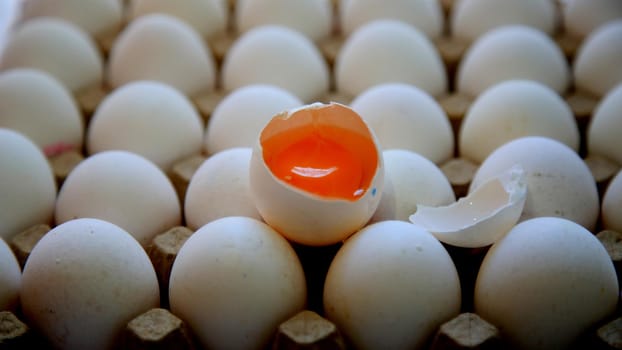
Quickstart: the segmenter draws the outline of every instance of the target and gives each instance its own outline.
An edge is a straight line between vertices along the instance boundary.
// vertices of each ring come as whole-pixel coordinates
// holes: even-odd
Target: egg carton
[[[170,348],[197,349],[201,348],[188,326],[170,311],[168,303],[168,279],[174,259],[182,244],[193,233],[186,226],[178,226],[157,236],[149,247],[148,252],[158,276],[161,292],[161,308],[150,310],[128,322],[126,330],[119,340],[119,348],[131,349],[154,348]],[[341,244],[324,247],[315,247],[293,244],[305,270],[308,286],[308,308],[277,327],[268,349],[345,349],[351,346],[332,322],[323,317],[322,302],[322,288],[327,269]],[[459,271],[463,293],[461,314],[439,327],[425,345],[430,349],[494,348],[503,349],[508,346],[500,330],[473,312],[472,293],[476,275],[487,248],[468,249],[445,245]],[[580,153],[595,177],[601,199],[610,181],[619,170],[619,166],[602,157],[587,155],[585,142],[586,128],[599,99],[594,94],[570,88],[564,98],[571,108],[580,128],[582,143]],[[46,341],[25,323],[20,311],[0,311],[0,347],[17,348],[46,347]],[[592,327],[577,341],[576,348],[608,349],[621,347],[619,338],[622,333],[621,313],[619,309],[615,314]],[[456,149],[453,158],[440,165],[451,183],[457,199],[464,197],[477,169],[476,164],[459,156]],[[434,42],[444,62],[449,81],[454,82],[457,66],[468,47],[467,43],[451,36],[447,27],[444,34]],[[457,91],[451,85],[446,95],[438,97],[438,101],[449,117],[456,137],[462,120],[474,99]],[[41,223],[15,236],[10,243],[22,267],[37,241],[54,226],[50,223]],[[190,178],[208,156],[197,154],[176,163],[168,175],[174,184],[180,198],[184,198]],[[60,187],[72,169],[86,157],[86,150],[70,150],[51,155],[49,159]],[[79,92],[76,96],[86,120],[90,118],[99,104],[113,89],[102,84]],[[620,278],[620,233],[604,230],[600,223],[594,232],[608,249]],[[215,91],[194,97],[193,101],[206,122],[214,109],[227,93],[218,85]],[[228,32],[209,42],[219,68],[227,51],[239,35],[231,27]],[[327,62],[332,65],[344,39],[336,24],[332,36],[317,44]],[[553,37],[571,63],[582,41],[559,28]],[[337,101],[348,104],[353,98],[336,91],[333,83],[332,89],[321,101]],[[97,39],[102,53],[106,58],[118,32]],[[440,0],[446,16],[450,16],[454,0]],[[231,4],[229,17],[236,8]]]

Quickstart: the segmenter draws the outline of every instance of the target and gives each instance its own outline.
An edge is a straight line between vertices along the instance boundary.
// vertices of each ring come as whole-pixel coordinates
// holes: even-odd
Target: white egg
[[[251,29],[240,36],[231,46],[224,58],[221,72],[222,84],[225,90],[232,91],[245,85],[258,84],[271,84],[289,91],[306,103],[314,101],[326,94],[329,88],[329,70],[327,64],[319,50],[310,39],[299,32],[284,26],[276,25],[263,25]]]
[[[125,150],[139,154],[152,161],[165,171],[170,170],[175,163],[189,156],[201,153],[203,142],[203,120],[190,100],[178,90],[166,84],[155,81],[135,81],[119,87],[106,96],[98,106],[89,124],[87,138],[87,149],[90,154],[110,150]]]
[[[543,83],[559,93],[565,93],[570,83],[570,69],[564,54],[551,37],[536,29],[522,25],[507,25],[490,30],[479,37],[468,49],[459,63],[456,79],[457,91],[475,97],[494,84],[505,80],[518,79],[532,80]]]
[[[607,251],[596,237],[582,226],[562,218],[544,217],[528,220],[517,225],[503,238],[492,246],[481,265],[476,281],[474,300],[476,313],[499,328],[503,336],[518,349],[567,349],[582,334],[596,324],[615,312],[618,300],[618,283],[615,270]]]
[[[590,230],[594,229],[598,218],[599,210],[599,202],[598,193],[594,179],[588,167],[575,151],[558,141],[548,138],[537,136],[530,136],[512,140],[496,149],[485,159],[476,172],[470,186],[469,193],[473,191],[490,179],[508,170],[515,165],[520,165],[526,172],[527,196],[520,222],[535,217],[549,216],[566,218],[579,224]]]
[[[604,156],[612,161],[622,165],[622,146],[620,138],[622,134],[622,118],[619,117],[622,115],[622,82],[613,88],[600,100],[593,113],[588,125],[586,138],[587,140],[587,150],[589,154]]]
[[[461,304],[461,292],[459,278],[455,267],[449,255],[441,243],[428,232],[412,224],[400,221],[384,221],[367,226],[345,241],[330,265],[324,287],[324,308],[327,318],[335,323],[338,328],[356,349],[409,349],[422,348],[441,324],[458,315]]]
[[[159,305],[159,288],[155,271],[146,253],[137,241],[127,232],[115,225],[101,220],[87,218],[68,221],[52,229],[35,246],[25,265],[22,278],[21,306],[29,325],[45,336],[55,348],[70,349],[112,349],[130,320],[143,312]]]
[[[19,132],[10,129],[0,128],[0,168],[2,172],[0,184],[0,192],[2,196],[0,202],[0,237],[8,239],[33,225],[44,223],[51,223],[53,217],[54,207],[57,191],[56,182],[49,163],[42,151],[34,142]]]
[[[339,4],[339,24],[343,35],[347,37],[360,27],[371,21],[379,19],[396,19],[412,25],[420,30],[428,37],[433,38],[437,38],[441,36],[443,29],[444,21],[443,12],[439,1],[435,0],[412,1],[408,0],[387,0],[380,2],[372,0],[341,0]]]
[[[336,88],[340,93],[351,96],[357,96],[370,87],[381,83],[400,82],[414,85],[434,96],[439,96],[447,91],[447,75],[439,53],[428,37],[421,31],[415,27],[398,20],[381,19],[369,22],[359,28],[348,37],[339,51],[335,61],[334,72]]]
[[[527,136],[541,136],[553,138],[565,144],[574,150],[578,152],[580,140],[579,129],[573,113],[568,105],[558,93],[542,83],[526,80],[510,80],[496,83],[485,90],[478,96],[468,110],[461,123],[459,135],[459,155],[479,164],[493,151],[504,143],[517,138]]]
[[[622,18],[618,20],[609,22],[596,29],[583,41],[576,54],[573,65],[574,81],[577,89],[586,91],[598,97],[604,96],[613,88],[622,82],[622,68],[619,63],[622,61]]]
[[[172,267],[169,292],[172,312],[185,320],[204,348],[223,349],[265,349],[278,325],[304,308],[306,301],[306,284],[303,270],[295,252],[286,240],[266,224],[251,218],[243,217],[226,217],[211,222],[197,230],[182,246]]]
[[[186,223],[191,229],[195,230],[208,223],[219,218],[229,216],[244,216],[261,220],[261,216],[257,210],[250,194],[249,183],[249,170],[252,148],[232,148],[217,153],[206,159],[193,175],[188,185],[185,199],[184,210]]]
[[[209,48],[203,41],[200,35],[192,27],[176,17],[160,13],[141,16],[132,21],[117,37],[111,49],[108,62],[107,82],[114,88],[135,80],[156,80],[173,86],[188,96],[195,96],[199,94],[212,91],[216,83],[216,70],[214,58]]]
[[[59,81],[50,75],[40,70],[24,68],[6,70],[0,74],[0,126],[18,131],[26,136],[34,142],[48,155],[52,155],[57,148],[82,150],[84,125],[82,116],[77,104],[71,92]]]
[[[204,141],[204,149],[210,155],[234,147],[253,147],[262,129],[273,116],[280,112],[303,105],[303,103],[297,96],[286,90],[273,85],[253,84],[236,89],[224,97],[216,106],[207,123]]]
[[[383,149],[403,149],[415,152],[429,159],[436,164],[440,164],[453,156],[454,150],[454,136],[452,127],[446,113],[432,96],[423,90],[415,86],[401,83],[382,83],[368,88],[360,94],[350,103],[350,107],[362,116],[374,131]]]
[[[2,237],[0,237],[0,310],[8,310],[15,311],[19,304],[19,298],[21,283],[21,268],[12,250]]]
[[[444,206],[456,201],[452,187],[444,173],[431,161],[419,154],[411,151],[399,149],[383,150],[383,159],[385,171],[385,182],[381,199],[372,221],[395,220],[407,221],[410,215],[416,211],[419,204],[431,206]]]
[[[602,222],[605,229],[613,230],[618,232],[622,232],[622,171],[621,169],[610,182],[607,187],[602,200],[601,207]]]
[[[102,84],[104,71],[103,59],[92,38],[79,27],[64,20],[45,17],[30,20],[18,27],[12,34],[2,54],[0,61],[0,70],[6,70],[12,68],[31,68],[43,70],[58,79],[71,91],[75,93],[81,90]]]
[[[313,41],[318,41],[327,37],[331,34],[332,28],[332,9],[330,0],[306,0],[302,1],[278,0],[245,0],[239,2],[235,10],[235,28],[241,33],[262,25],[282,25],[298,31]]]
[[[253,150],[250,168],[250,184],[251,194],[259,212],[265,221],[288,239],[299,243],[317,246],[338,243],[365,225],[373,215],[379,203],[384,182],[384,171],[381,151],[371,129],[357,113],[347,106],[336,103],[324,104],[316,103],[281,113],[273,118],[262,131],[258,141]]]
[[[568,33],[580,39],[587,37],[592,31],[611,20],[622,18],[622,3],[618,0],[564,0],[561,8],[564,30]]]
[[[452,36],[470,41],[473,41],[486,32],[495,28],[506,25],[524,25],[538,29],[550,35],[554,34],[557,27],[557,10],[553,1],[547,0],[533,0],[529,1],[521,0],[502,1],[492,0],[461,0],[455,2],[454,6],[451,11],[450,22]]]
[[[181,224],[181,206],[174,187],[164,172],[153,163],[140,155],[125,151],[105,151],[91,156],[80,163],[69,173],[60,190],[57,198],[55,215],[56,223],[60,224],[78,218],[97,218],[117,225],[127,231],[146,247],[156,235]]]

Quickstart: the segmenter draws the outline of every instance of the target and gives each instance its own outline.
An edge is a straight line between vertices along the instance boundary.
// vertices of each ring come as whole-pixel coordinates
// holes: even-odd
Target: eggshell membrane
[[[372,0],[341,0],[339,6],[339,24],[343,35],[347,37],[360,27],[374,20],[383,19],[393,19],[402,21],[416,27],[428,37],[433,38],[437,38],[441,36],[444,24],[444,19],[441,4],[435,0],[414,1],[404,0],[392,0],[379,2]]]
[[[447,75],[439,53],[428,37],[424,33],[413,26],[398,20],[382,19],[369,22],[359,28],[348,37],[341,47],[335,59],[334,72],[337,91],[346,95],[357,96],[370,87],[381,83],[400,82],[414,85],[434,96],[439,96],[447,91]]]
[[[177,256],[171,272],[169,292],[172,312],[187,322],[203,347],[217,349],[265,349],[278,325],[304,309],[306,301],[306,284],[303,270],[295,252],[286,240],[266,224],[251,218],[231,216],[213,221],[197,230],[182,247]]]
[[[446,114],[435,99],[423,90],[415,86],[401,83],[382,83],[368,88],[356,97],[350,104],[351,108],[361,115],[374,131],[383,149],[404,149],[419,153],[438,165],[453,156],[454,148],[454,137],[452,127]]]
[[[21,282],[21,268],[12,250],[2,237],[0,237],[0,310],[6,310],[15,311],[19,304],[19,297]]]
[[[562,17],[565,31],[569,34],[580,39],[585,38],[597,28],[606,23],[612,20],[622,18],[622,3],[617,0],[565,0],[561,8],[562,12]]]
[[[21,306],[29,325],[45,336],[54,347],[66,349],[108,349],[113,347],[130,320],[143,312],[159,305],[159,288],[155,271],[145,251],[131,235],[116,225],[97,219],[86,218],[69,221],[52,229],[36,245],[30,255],[24,268],[22,279]]]
[[[440,242],[428,232],[412,224],[400,221],[384,221],[367,226],[346,241],[333,260],[328,271],[324,287],[324,308],[326,315],[357,349],[410,349],[421,348],[442,323],[449,320],[460,312],[461,296],[459,278],[451,258]]]
[[[527,196],[520,222],[531,218],[547,216],[566,218],[579,224],[590,230],[594,229],[598,218],[599,210],[599,198],[595,182],[591,172],[579,155],[567,146],[558,141],[548,138],[537,136],[531,136],[515,139],[501,146],[491,153],[478,168],[470,185],[469,193],[490,179],[518,164],[526,171]]]
[[[178,90],[166,84],[154,81],[135,81],[118,88],[106,96],[97,108],[89,124],[87,139],[88,152],[91,154],[108,150],[124,150],[139,154],[153,162],[166,172],[178,161],[191,155],[200,153],[202,149],[204,128],[202,120],[198,112],[190,100]]]
[[[253,147],[262,129],[274,115],[286,110],[304,105],[298,97],[287,90],[272,85],[254,84],[238,88],[229,93],[217,104],[208,121],[204,141],[204,150],[210,155],[233,147]]]
[[[2,196],[0,203],[0,238],[9,239],[20,232],[36,224],[47,223],[52,221],[57,190],[55,179],[47,159],[38,146],[31,140],[19,132],[10,129],[0,128],[0,169],[2,169],[2,181],[0,181],[0,192]]]
[[[186,192],[184,210],[186,222],[191,229],[195,230],[208,223],[222,217],[231,216],[243,216],[261,220],[261,216],[257,210],[250,194],[249,183],[249,166],[253,148],[246,148],[232,148],[216,153],[203,162],[194,174],[191,179]]]
[[[540,136],[553,138],[565,144],[577,152],[579,148],[580,138],[577,122],[571,109],[558,93],[542,83],[525,80],[509,80],[497,83],[484,90],[471,105],[462,121],[459,136],[459,151],[461,156],[469,159],[479,164],[494,150],[508,141],[525,136]]]
[[[547,0],[534,0],[530,1],[518,0],[505,1],[485,0],[462,0],[456,2],[451,12],[450,19],[451,32],[453,37],[460,38],[469,41],[473,41],[489,30],[507,25],[525,25],[540,30],[549,35],[554,34],[557,26],[557,10],[553,1]]]
[[[13,68],[28,68],[39,69],[50,74],[63,83],[72,93],[101,84],[103,77],[103,60],[92,38],[79,27],[64,20],[46,17],[33,19],[19,26],[12,34],[2,54],[0,61],[0,69],[5,70]]]
[[[217,35],[222,34],[226,31],[227,25],[228,8],[223,0],[193,0],[189,1],[173,2],[166,0],[129,0],[128,14],[130,18],[135,19],[141,16],[157,13],[162,13],[171,15],[187,23],[203,37],[210,39]]]
[[[232,91],[243,86],[254,84],[271,84],[289,91],[306,103],[313,102],[329,91],[329,71],[326,62],[318,49],[311,40],[299,32],[281,25],[263,25],[251,29],[240,36],[231,46],[224,58],[221,73],[223,87],[227,91]]]
[[[586,138],[587,140],[587,149],[589,154],[604,156],[622,166],[622,146],[620,143],[620,136],[622,133],[622,120],[619,115],[622,115],[622,82],[610,90],[600,101],[596,107],[588,125]]]
[[[523,222],[516,226],[503,238],[492,246],[482,263],[476,282],[474,300],[476,313],[501,329],[505,337],[518,349],[560,349],[569,348],[579,336],[596,324],[615,312],[618,299],[618,283],[615,270],[607,251],[596,237],[582,226],[562,218],[542,217]]]
[[[619,171],[610,182],[605,191],[601,205],[601,211],[603,227],[606,229],[622,232],[622,171]]]
[[[81,113],[70,91],[61,82],[41,70],[16,68],[0,73],[0,127],[16,130],[25,135],[45,151],[62,144],[63,148],[73,148],[78,150],[82,149],[84,126]]]
[[[107,81],[114,89],[131,81],[142,80],[154,80],[169,84],[189,96],[193,96],[214,90],[216,80],[216,69],[214,59],[211,51],[202,40],[201,36],[189,25],[173,16],[164,14],[149,14],[135,19],[121,32],[113,44],[109,56]]]
[[[434,206],[448,205],[456,200],[453,190],[449,181],[437,165],[421,155],[411,151],[399,149],[383,150],[383,160],[385,171],[385,182],[381,199],[372,219],[373,222],[387,220],[398,220],[407,221],[410,215],[416,211],[419,204]]]
[[[618,20],[609,22],[594,30],[583,42],[579,48],[574,61],[573,68],[573,72],[577,89],[583,90],[593,94],[598,97],[606,95],[609,90],[622,82],[622,68],[619,64],[622,60],[622,18]]]
[[[327,37],[331,34],[332,26],[332,6],[330,0],[308,0],[300,1],[278,0],[246,0],[238,2],[235,12],[235,20],[236,28],[241,34],[252,28],[264,25],[281,25],[298,31],[313,41],[318,41]]]
[[[381,152],[371,130],[359,115],[347,106],[333,103],[327,105],[316,103],[285,112],[274,117],[263,130],[253,151],[250,168],[250,183],[251,195],[263,219],[285,237],[299,243],[317,246],[337,243],[361,228],[373,215],[379,203],[384,182],[384,171]],[[319,147],[296,155],[298,164],[292,164],[292,178],[299,165],[305,171],[305,160],[331,159],[328,155],[338,149],[342,159],[338,160],[335,166],[343,167],[344,171],[338,171],[337,175],[346,173],[347,177],[333,182],[329,179],[319,181],[308,187],[285,180],[288,175],[282,177],[274,172],[280,159],[287,159],[286,152],[302,141],[317,138],[319,134],[319,140],[330,140],[333,148],[322,149],[322,143],[318,142]],[[332,182],[335,193],[319,193],[315,187],[329,186]],[[296,176],[295,180],[311,180],[315,177]]]
[[[563,53],[551,38],[541,31],[530,27],[519,25],[507,25],[490,30],[482,35],[468,48],[459,64],[456,77],[456,85],[459,92],[475,97],[494,84],[505,80],[520,79],[537,81],[546,85],[561,94],[566,91],[570,82],[570,69]]]
[[[127,231],[144,246],[148,245],[155,235],[181,224],[181,210],[179,201],[173,185],[163,171],[150,161],[143,157],[127,151],[105,151],[91,156],[78,164],[66,178],[58,194],[55,213],[56,224],[61,224],[76,218],[95,218],[111,222]]]
[[[96,0],[92,1],[74,0],[25,0],[22,7],[21,20],[24,21],[39,17],[54,17],[62,19],[80,27],[90,35],[96,38],[102,38],[107,35],[111,35],[120,29],[122,23],[123,11],[122,1],[116,0]]]

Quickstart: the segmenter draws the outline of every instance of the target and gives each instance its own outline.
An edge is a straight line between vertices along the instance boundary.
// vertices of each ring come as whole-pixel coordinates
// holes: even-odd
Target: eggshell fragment
[[[357,96],[350,104],[351,108],[361,115],[374,131],[383,149],[401,149],[413,151],[427,158],[438,165],[453,156],[454,148],[454,137],[452,128],[447,115],[435,99],[425,91],[415,86],[401,83],[381,83],[367,89]]]
[[[186,321],[204,348],[219,349],[265,349],[279,324],[303,309],[306,301],[306,283],[301,265],[294,251],[287,241],[269,226],[254,219],[243,217],[226,217],[208,223],[193,234],[180,249],[171,272],[169,293],[172,312]]]
[[[263,25],[249,30],[240,36],[230,48],[224,58],[222,68],[222,83],[225,91],[232,91],[243,86],[254,84],[271,84],[289,91],[306,103],[315,101],[329,91],[329,73],[327,65],[319,50],[312,41],[302,34],[285,26],[275,25]]]
[[[509,343],[519,349],[565,349],[577,341],[578,337],[600,321],[615,312],[618,299],[618,283],[614,267],[606,250],[597,238],[582,226],[562,218],[542,217],[525,221],[517,225],[503,238],[491,247],[481,265],[476,281],[474,298],[476,314],[498,326]]]
[[[477,163],[481,163],[494,150],[508,141],[525,136],[541,136],[553,138],[565,144],[577,152],[579,148],[580,138],[578,125],[571,109],[558,93],[546,85],[535,81],[523,80],[510,80],[496,83],[485,90],[479,95],[470,107],[461,123],[459,134],[459,148],[460,156],[467,158]]]
[[[155,235],[181,224],[181,210],[179,200],[172,184],[164,172],[153,163],[140,155],[125,151],[104,151],[91,156],[78,164],[65,180],[59,192],[56,204],[55,218],[57,225],[76,218],[96,218],[116,224],[126,230],[144,246],[148,245]]]
[[[200,115],[190,100],[178,90],[166,84],[155,81],[135,81],[120,87],[108,94],[96,109],[88,127],[87,148],[90,154],[110,150],[126,150],[143,156],[156,164],[165,171],[170,170],[175,163],[194,154],[200,153],[202,149],[204,125]]]
[[[0,128],[0,168],[2,172],[0,184],[0,192],[2,196],[0,202],[0,237],[8,239],[29,227],[37,224],[52,222],[57,189],[53,173],[45,156],[39,147],[31,140],[19,132],[10,129]]]
[[[492,244],[505,234],[516,224],[520,217],[524,206],[527,192],[524,169],[517,165],[501,175],[490,180],[480,186],[468,195],[447,206],[433,206],[418,204],[415,213],[408,218],[413,224],[418,225],[430,232],[441,241],[455,246],[473,248],[486,246]]]
[[[613,230],[618,232],[622,232],[622,171],[618,171],[607,187],[601,204],[602,221],[605,229]]]
[[[188,96],[194,96],[211,91],[215,88],[216,76],[215,61],[210,50],[202,40],[201,36],[189,25],[177,18],[169,15],[159,13],[142,16],[132,21],[118,36],[111,49],[108,64],[107,82],[114,88],[135,80],[153,80],[162,82],[173,86]]]
[[[590,120],[587,130],[587,149],[589,154],[603,156],[622,166],[622,144],[620,144],[620,136],[622,133],[622,118],[619,117],[622,115],[622,82],[610,90],[600,101],[596,107]]]
[[[21,269],[17,259],[9,246],[1,236],[0,238],[0,310],[9,310],[13,311],[18,307],[21,282]]]
[[[580,39],[584,38],[591,34],[595,29],[612,20],[622,18],[622,3],[617,0],[564,0],[561,7],[564,30],[573,36]]]
[[[457,271],[449,255],[440,242],[428,232],[412,224],[400,221],[383,221],[365,227],[347,240],[334,258],[328,271],[324,287],[324,309],[328,319],[334,322],[356,349],[420,349],[441,324],[456,316],[460,312],[461,292]]]
[[[250,185],[251,193],[260,214],[267,223],[289,239],[299,243],[311,245],[327,245],[341,241],[359,229],[371,218],[379,203],[384,181],[384,171],[382,158],[375,136],[360,116],[349,107],[336,103],[324,104],[316,103],[277,114],[264,128],[253,151],[250,168]]]
[[[30,68],[43,70],[61,81],[72,93],[101,84],[103,77],[103,60],[92,38],[79,27],[61,19],[45,17],[30,20],[17,28],[12,34],[2,54],[0,61],[0,69],[5,70],[13,68]]]
[[[130,234],[117,226],[102,220],[86,218],[69,221],[54,228],[37,243],[25,265],[22,278],[21,306],[29,325],[45,336],[55,348],[72,349],[109,349],[114,347],[127,323],[137,315],[159,305],[159,289],[155,272],[146,252]]]
[[[334,69],[336,88],[340,93],[352,96],[357,96],[370,87],[381,83],[400,82],[414,85],[434,96],[439,96],[447,91],[447,76],[439,52],[429,39],[423,32],[408,24],[397,20],[381,19],[372,21],[360,27],[348,37],[340,49],[336,58]]]
[[[459,64],[456,78],[457,90],[470,96],[475,97],[494,84],[505,80],[518,79],[533,80],[544,84],[561,94],[567,90],[570,82],[570,69],[563,53],[551,38],[544,33],[536,29],[522,25],[507,25],[490,30],[479,37],[468,49]]]

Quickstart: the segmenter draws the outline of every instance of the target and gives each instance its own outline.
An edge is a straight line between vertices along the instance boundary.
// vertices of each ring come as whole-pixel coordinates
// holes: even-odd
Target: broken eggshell
[[[411,222],[431,232],[436,238],[445,243],[460,247],[473,248],[486,246],[495,242],[511,229],[520,218],[525,202],[527,189],[525,179],[525,173],[521,166],[515,165],[503,174],[488,181],[467,196],[447,206],[436,207],[417,205],[417,211],[409,218]]]

